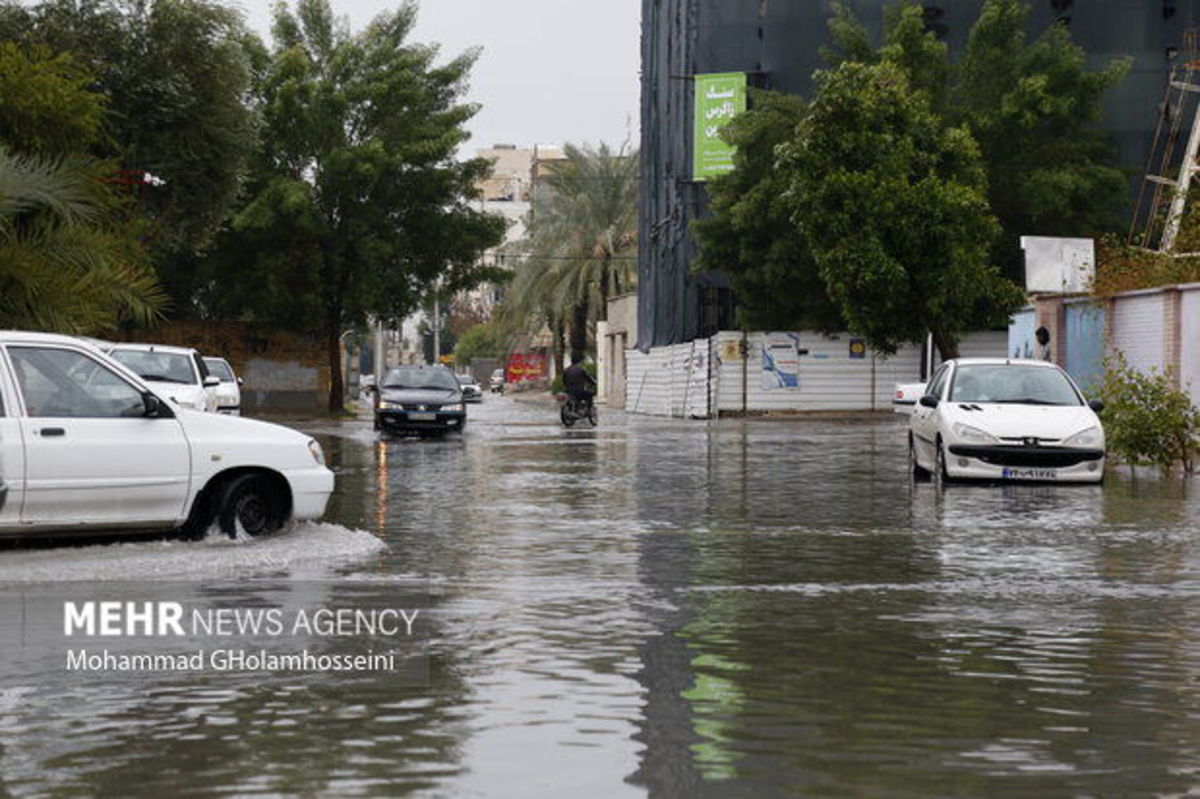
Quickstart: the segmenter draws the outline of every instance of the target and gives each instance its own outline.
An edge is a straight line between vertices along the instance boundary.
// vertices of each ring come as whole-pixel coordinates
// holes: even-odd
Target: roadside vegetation
[[[734,171],[709,183],[712,217],[695,225],[702,252],[696,268],[728,272],[739,295],[743,325],[778,327],[848,327],[861,333],[873,348],[888,353],[931,332],[943,358],[956,356],[958,338],[968,330],[1000,324],[1022,303],[1020,235],[1095,236],[1118,229],[1128,189],[1111,141],[1096,127],[1104,94],[1127,74],[1127,60],[1092,71],[1065,26],[1053,25],[1031,41],[1024,32],[1029,6],[1017,0],[986,0],[960,60],[952,63],[917,2],[900,0],[886,14],[884,40],[877,45],[846,4],[837,3],[829,25],[836,45],[825,54],[829,67],[817,73],[813,97],[803,100],[751,89],[751,108],[725,128],[726,139],[738,146]]]
[[[340,336],[374,318],[396,321],[421,305],[435,286],[446,297],[498,275],[479,267],[479,254],[500,241],[505,223],[474,208],[475,184],[491,167],[481,159],[458,162],[457,152],[476,107],[461,100],[477,52],[444,57],[435,46],[410,41],[418,6],[408,1],[354,33],[325,0],[301,0],[276,7],[272,48],[247,29],[236,7],[213,0],[150,0],[146,2],[50,0],[35,4],[0,1],[0,325],[100,334],[124,324],[147,325],[166,314],[176,318],[239,318],[324,337],[332,366],[340,361]],[[333,366],[329,407],[342,409],[341,370]]]
[[[1107,362],[1101,392],[1105,406],[1101,416],[1104,423],[1108,450],[1129,466],[1155,467],[1167,475],[1178,469],[1189,475],[1194,474],[1200,454],[1200,410],[1193,406],[1187,393],[1173,387],[1171,374],[1158,370],[1141,372],[1130,367],[1120,353]]]

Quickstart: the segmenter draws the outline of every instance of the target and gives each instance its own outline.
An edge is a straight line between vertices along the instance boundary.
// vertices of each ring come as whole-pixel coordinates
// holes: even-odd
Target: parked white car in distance
[[[213,412],[217,409],[217,387],[220,381],[210,373],[196,349],[154,344],[122,343],[113,346],[108,352],[110,356],[135,373],[146,383],[154,388],[157,394],[181,407],[194,410]]]
[[[152,385],[90,344],[71,337],[0,330],[0,524],[0,538],[81,532],[160,530],[174,528],[199,537],[214,525],[228,534],[262,535],[278,529],[289,519],[315,519],[322,516],[335,483],[317,441],[280,425],[185,409],[158,394],[163,384]]]
[[[1105,436],[1097,413],[1104,406],[1098,401],[1088,402],[1068,374],[1053,363],[1034,360],[1002,359],[958,359],[947,361],[936,371],[910,417],[909,446],[910,467],[917,478],[932,475],[939,480],[968,479],[1100,482],[1103,478],[1105,459]]]
[[[205,356],[203,360],[211,375],[219,379],[220,384],[215,387],[216,407],[217,412],[232,415],[240,415],[241,395],[240,388],[243,384],[242,378],[236,375],[228,361],[223,358]]]

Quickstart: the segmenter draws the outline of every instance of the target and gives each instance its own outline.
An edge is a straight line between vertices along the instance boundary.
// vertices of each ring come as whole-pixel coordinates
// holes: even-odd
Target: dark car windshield
[[[469,375],[458,375],[457,378],[458,383],[462,386],[475,385],[476,383],[475,379]]]
[[[1024,404],[1066,406],[1079,406],[1082,401],[1063,372],[1059,368],[1017,364],[967,364],[959,366],[954,375],[949,400],[955,402]]]
[[[441,368],[417,367],[397,367],[386,373],[381,387],[391,389],[429,389],[458,390],[459,386],[453,375],[448,370]]]

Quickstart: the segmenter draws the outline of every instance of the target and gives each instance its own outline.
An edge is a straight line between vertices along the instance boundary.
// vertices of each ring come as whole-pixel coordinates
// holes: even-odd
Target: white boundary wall
[[[1200,407],[1200,284],[1188,284],[1180,287],[1180,361],[1179,368],[1181,387],[1189,391],[1194,406]]]
[[[689,343],[655,348],[648,353],[627,350],[626,411],[674,417],[711,418],[719,412],[816,411],[858,411],[891,410],[895,384],[920,380],[920,349],[908,346],[887,359],[867,351],[861,359],[850,357],[851,334],[840,333],[829,336],[810,332],[792,332],[798,351],[798,387],[764,388],[761,352],[769,334],[762,332],[745,334],[749,358],[740,358],[743,333],[731,331]],[[968,334],[960,344],[962,357],[1004,357],[1007,349],[1007,331]]]

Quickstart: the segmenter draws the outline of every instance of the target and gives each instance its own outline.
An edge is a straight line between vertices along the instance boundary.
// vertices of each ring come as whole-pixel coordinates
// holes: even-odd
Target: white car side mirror
[[[203,379],[203,383],[202,383],[205,388],[213,388],[219,386],[221,381],[217,376],[209,375]]]

